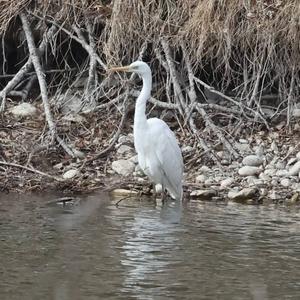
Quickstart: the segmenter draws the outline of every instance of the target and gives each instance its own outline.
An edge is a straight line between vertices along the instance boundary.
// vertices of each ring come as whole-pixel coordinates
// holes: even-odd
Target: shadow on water
[[[182,206],[173,202],[163,205],[155,205],[149,200],[126,200],[126,204],[116,207],[106,193],[81,198],[79,202],[72,205],[61,206],[47,204],[56,197],[52,195],[37,196],[9,195],[1,195],[0,222],[0,257],[1,263],[0,294],[2,299],[177,299],[299,299],[300,291],[300,214],[298,209],[246,206],[236,204],[220,205],[204,202],[190,202]]]

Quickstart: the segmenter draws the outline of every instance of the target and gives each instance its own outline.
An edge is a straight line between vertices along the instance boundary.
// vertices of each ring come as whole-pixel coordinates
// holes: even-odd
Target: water
[[[44,196],[2,195],[0,211],[0,299],[67,299],[229,299],[300,299],[300,216],[299,209],[247,206],[235,204],[222,204],[199,202],[191,202],[181,207],[170,204],[165,206],[155,205],[147,200],[139,201],[124,200],[118,209],[105,193],[83,198],[75,205],[62,206],[48,203],[55,196],[51,195]]]

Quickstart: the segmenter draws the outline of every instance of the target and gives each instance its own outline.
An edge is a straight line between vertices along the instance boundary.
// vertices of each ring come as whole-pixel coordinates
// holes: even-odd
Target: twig
[[[222,166],[218,158],[212,150],[213,149],[210,149],[204,140],[199,135],[197,131],[196,124],[195,126],[194,120],[191,116],[189,119],[189,124],[192,131],[199,142],[205,153],[210,153],[211,155],[212,160],[221,168]]]
[[[43,172],[36,169],[24,166],[19,164],[6,162],[2,161],[0,161],[0,165],[8,166],[13,167],[20,168],[37,174],[53,179],[57,181],[62,181],[64,180],[60,178]]]
[[[166,40],[162,39],[161,42],[165,55],[169,69],[171,79],[173,83],[173,86],[175,94],[176,94],[179,101],[180,106],[179,110],[182,114],[182,111],[184,111],[186,115],[187,111],[185,101],[179,82],[177,78],[175,67],[173,62],[171,58],[171,55],[169,45]]]
[[[128,112],[128,108],[127,103],[128,95],[127,95],[124,101],[124,110],[119,126],[110,143],[106,148],[99,153],[95,155],[95,156],[91,158],[86,160],[84,163],[84,165],[91,162],[104,156],[109,152],[111,151],[118,139],[121,132],[126,121],[127,114]]]
[[[246,106],[230,97],[217,90],[211,86],[207,84],[198,78],[194,76],[194,80],[201,85],[207,89],[211,92],[220,96],[234,104],[241,108],[242,112],[243,110],[243,108],[248,111],[251,112],[254,117],[257,116],[261,119],[267,128],[268,130],[269,128],[269,126],[267,122],[259,112],[257,112],[251,108]]]
[[[295,75],[294,68],[293,68],[291,81],[290,86],[289,92],[287,100],[287,127],[289,128],[290,124],[291,112],[290,114],[291,108],[291,102],[292,96],[294,89],[295,79]]]
[[[45,113],[46,120],[48,124],[50,132],[51,142],[55,137],[58,142],[69,155],[73,157],[76,156],[75,154],[65,143],[57,134],[56,130],[56,126],[51,113],[49,101],[48,102],[47,88],[45,80],[45,75],[43,72],[39,59],[37,51],[27,17],[22,11],[20,15],[28,46],[30,57],[36,73],[38,80],[42,99]]]
[[[7,84],[4,89],[0,92],[0,102],[2,98],[2,102],[0,110],[1,111],[3,111],[5,106],[5,98],[8,93],[17,85],[30,70],[32,66],[32,60],[30,56],[27,61],[22,67]],[[49,39],[56,31],[57,30],[56,26],[53,25],[47,32],[44,36],[42,41],[38,49],[39,54],[40,53],[44,53],[45,50]]]
[[[223,144],[233,156],[235,159],[239,158],[239,155],[229,142],[223,135],[220,130],[212,121],[205,111],[204,109],[197,105],[196,108],[201,115],[205,122],[216,134]]]
[[[150,97],[150,99],[148,101],[154,105],[158,106],[159,107],[169,109],[173,109],[178,110],[179,108],[177,104],[169,103],[160,101],[153,97]],[[136,90],[132,90],[130,93],[132,96],[137,97],[139,96],[140,92],[141,91]]]

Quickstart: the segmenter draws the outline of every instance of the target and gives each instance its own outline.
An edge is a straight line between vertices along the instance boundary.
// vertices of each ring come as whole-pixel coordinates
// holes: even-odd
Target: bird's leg
[[[157,197],[156,189],[156,185],[157,184],[153,183],[153,199],[155,203],[156,201],[156,195]]]
[[[164,186],[162,186],[162,193],[161,191],[162,195],[161,197],[162,203],[162,204],[166,204],[165,203],[167,199],[167,196]]]

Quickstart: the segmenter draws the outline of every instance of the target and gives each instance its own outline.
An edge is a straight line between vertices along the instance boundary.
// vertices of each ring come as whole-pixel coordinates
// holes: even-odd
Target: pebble
[[[245,188],[239,191],[235,190],[232,190],[228,192],[228,198],[235,201],[241,201],[245,200],[250,199],[256,195],[258,191],[256,188]]]
[[[135,168],[135,164],[131,161],[129,160],[125,160],[121,159],[122,160],[117,160],[112,162],[112,168],[116,173],[120,175],[127,176],[133,173],[133,172]]]
[[[284,162],[280,161],[278,161],[275,165],[276,169],[280,170],[285,169],[286,166]]]
[[[112,195],[118,197],[116,196],[121,196],[136,195],[138,194],[138,192],[133,190],[121,189],[116,189],[112,191],[111,192]]]
[[[269,198],[273,200],[277,200],[281,198],[279,194],[274,190],[270,191],[270,192],[268,196]]]
[[[64,116],[63,117],[62,119],[66,121],[77,123],[82,123],[86,121],[86,120],[87,119],[82,116],[78,114],[76,114],[70,113],[72,114],[68,114]]]
[[[300,161],[299,161],[295,163],[289,170],[288,174],[291,176],[295,176],[299,174],[300,170]]]
[[[196,177],[195,181],[198,183],[203,183],[208,179],[206,175],[202,174],[201,174],[197,176]]]
[[[10,111],[14,116],[18,116],[23,117],[32,116],[36,114],[37,110],[35,106],[29,103],[22,103],[18,105],[13,107]]]
[[[269,182],[271,179],[271,177],[264,173],[260,173],[259,175],[259,179],[263,180],[265,182]]]
[[[146,176],[141,168],[139,164],[138,163],[135,167],[134,173],[133,175],[137,177],[144,177]]]
[[[212,178],[207,178],[209,179],[205,180],[204,184],[207,186],[211,186],[211,185],[215,184],[215,180]]]
[[[200,173],[204,174],[209,172],[212,170],[210,168],[204,165],[205,166],[201,166],[199,170],[200,172]]]
[[[248,144],[248,141],[245,139],[239,139],[239,142],[242,144]]]
[[[300,153],[299,151],[296,155],[296,157],[299,161],[300,159]]]
[[[77,169],[71,169],[64,173],[62,177],[65,179],[71,179],[80,173],[79,172]]]
[[[131,157],[129,160],[135,164],[138,164],[138,155],[134,155],[136,156]]]
[[[126,153],[129,153],[133,151],[133,148],[129,147],[131,146],[126,145],[122,145],[117,149],[117,153],[122,155]]]
[[[278,155],[279,151],[278,147],[275,141],[272,141],[270,148],[276,155],[277,153]]]
[[[274,176],[276,174],[276,170],[272,168],[268,168],[270,169],[266,169],[264,172],[265,175],[273,177],[271,176]]]
[[[289,187],[290,185],[291,184],[289,179],[287,178],[283,178],[280,182],[280,184],[284,187]]]
[[[217,196],[217,191],[210,189],[206,190],[196,190],[191,192],[190,196],[193,198],[199,198],[205,200],[211,199],[213,197]]]
[[[251,149],[249,145],[249,144],[240,143],[236,142],[235,145],[235,147],[239,152],[244,153],[242,152],[246,153],[251,151]]]
[[[247,178],[247,182],[249,186],[253,186],[262,185],[264,184],[264,181],[261,179],[259,179],[254,176],[248,176]]]
[[[261,169],[261,168],[253,166],[245,166],[241,167],[238,171],[239,175],[244,176],[251,176],[260,174],[262,170]]]
[[[248,166],[252,166],[257,167],[263,164],[263,158],[259,156],[255,155],[249,155],[245,157],[244,158],[242,162],[243,165]]]
[[[183,148],[181,150],[183,154],[191,152],[193,149],[193,147],[192,147],[188,145],[188,146],[181,147]]]
[[[276,172],[276,176],[281,177],[285,177],[289,175],[289,172],[286,170],[279,170]]]
[[[227,178],[221,181],[220,185],[222,188],[226,188],[230,186],[234,183],[234,179],[230,177],[228,178]]]

